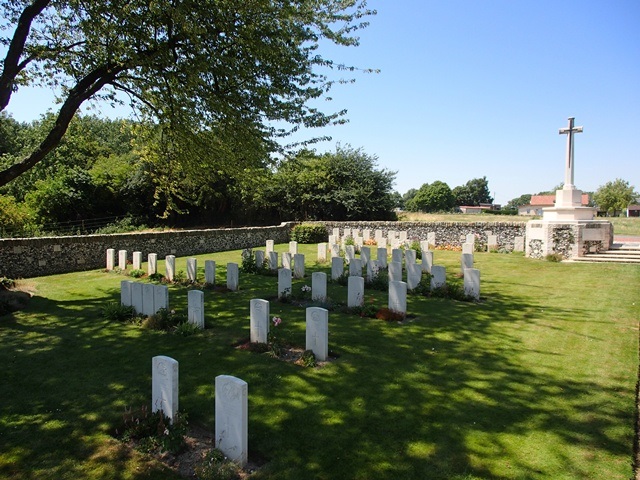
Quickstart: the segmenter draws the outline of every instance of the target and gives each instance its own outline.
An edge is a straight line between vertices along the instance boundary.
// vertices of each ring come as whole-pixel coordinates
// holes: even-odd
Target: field
[[[179,477],[157,460],[131,449],[111,436],[126,408],[151,404],[151,357],[165,354],[180,361],[180,410],[187,413],[190,425],[211,431],[214,427],[214,377],[223,374],[234,375],[249,383],[249,445],[251,461],[260,466],[251,479],[607,479],[632,477],[635,395],[638,367],[638,334],[640,269],[632,265],[557,263],[528,259],[519,254],[476,253],[476,266],[481,272],[482,290],[480,303],[414,296],[408,298],[409,319],[400,323],[359,317],[336,308],[329,313],[329,348],[337,358],[321,367],[307,368],[234,347],[249,335],[249,301],[253,298],[271,298],[271,315],[282,317],[281,333],[304,347],[304,306],[276,301],[276,277],[241,274],[239,293],[205,290],[206,330],[188,337],[144,329],[133,324],[105,321],[100,310],[106,303],[118,300],[121,275],[97,270],[28,280],[35,294],[26,309],[0,318],[0,385],[0,477],[10,479],[170,479]],[[224,284],[226,262],[240,262],[240,251],[197,256],[201,279],[205,259],[217,260],[217,283]],[[459,283],[459,252],[435,251],[435,263],[447,266],[448,282]],[[329,265],[314,265],[316,245],[300,246],[307,259],[307,278],[293,282],[294,292],[309,284],[312,270],[329,271]],[[186,312],[187,287],[170,286],[171,308]],[[336,304],[346,302],[346,288],[331,282],[328,293]],[[386,306],[386,292],[366,290],[366,302]],[[178,268],[185,270],[186,259],[177,259]]]

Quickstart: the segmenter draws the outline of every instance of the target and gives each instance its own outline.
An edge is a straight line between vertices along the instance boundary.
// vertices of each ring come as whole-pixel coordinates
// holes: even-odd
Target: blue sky
[[[440,179],[453,188],[474,178],[486,176],[496,201],[503,204],[518,195],[551,189],[563,181],[566,136],[558,134],[558,129],[567,125],[567,117],[574,116],[585,132],[575,136],[575,183],[580,190],[591,191],[618,177],[640,189],[640,0],[591,1],[457,0],[369,0],[368,6],[379,11],[368,28],[360,32],[359,48],[331,47],[325,55],[345,64],[382,70],[379,74],[355,74],[356,84],[336,86],[331,92],[332,100],[325,109],[348,109],[349,124],[310,132],[302,132],[302,136],[329,135],[334,139],[314,146],[319,152],[335,149],[336,143],[348,144],[378,158],[378,166],[397,172],[395,189],[400,193]],[[46,94],[31,92],[14,97],[8,110],[18,120],[33,120],[51,104]],[[120,114],[104,107],[102,114],[112,116]]]

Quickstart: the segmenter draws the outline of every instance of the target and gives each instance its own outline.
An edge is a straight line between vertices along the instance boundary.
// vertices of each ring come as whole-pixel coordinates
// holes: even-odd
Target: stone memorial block
[[[143,314],[143,292],[142,283],[137,282],[133,282],[131,286],[132,302],[131,306],[132,306],[137,314]]]
[[[524,252],[525,248],[525,244],[524,237],[522,236],[516,236],[514,239],[514,246],[513,250],[517,252]]]
[[[312,291],[311,296],[313,301],[318,301],[322,302],[326,301],[327,295],[327,277],[326,273],[322,272],[313,272],[312,275]]]
[[[399,234],[399,241],[402,243],[406,243],[408,240],[408,232],[406,231],[400,231]]]
[[[188,293],[188,322],[195,325],[200,329],[205,329],[204,312],[204,292],[197,290],[190,290]]]
[[[255,262],[256,266],[258,269],[262,269],[265,263],[265,251],[260,250],[256,250],[258,251],[255,251]]]
[[[348,280],[348,308],[362,306],[364,302],[364,278],[359,276],[350,276]]]
[[[205,283],[209,285],[215,285],[215,280],[216,262],[212,260],[205,260]]]
[[[193,258],[187,258],[187,280],[191,282],[195,282],[197,277],[197,259],[192,257]]]
[[[362,260],[358,258],[354,258],[349,265],[349,276],[361,276],[362,274]]]
[[[366,246],[362,246],[360,252],[360,258],[362,261],[363,266],[368,264],[368,263],[371,258],[371,251],[370,247]]]
[[[289,244],[289,254],[290,252],[293,256],[294,255],[298,253],[298,245],[296,241],[290,241]]]
[[[363,229],[362,232],[362,236],[365,242],[371,239],[371,230],[369,229]]]
[[[442,287],[446,286],[446,274],[445,267],[443,266],[432,265],[431,270],[431,289]]]
[[[339,241],[339,237],[338,237],[334,235],[329,235],[328,237],[328,241],[329,245],[336,243],[340,243]]]
[[[292,273],[291,269],[282,268],[278,270],[278,298],[282,298],[291,295],[292,291]]]
[[[237,263],[229,262],[231,263],[227,263],[227,288],[231,291],[237,291],[239,287],[239,267]]]
[[[334,237],[339,239],[340,237],[340,229],[338,228],[333,228],[332,231]]]
[[[340,245],[336,243],[332,243],[331,245],[330,243],[330,248],[331,258],[340,257]]]
[[[319,361],[325,361],[328,356],[328,310],[318,307],[308,307],[306,310],[306,350],[312,350],[314,354]]]
[[[431,273],[431,269],[433,265],[433,256],[434,252],[432,251],[427,251],[423,250],[422,253],[422,264],[421,264],[423,272]]]
[[[342,276],[344,272],[344,262],[342,258],[338,256],[334,257],[332,257],[332,265],[331,276],[332,280],[336,280]]]
[[[124,270],[126,270],[127,264],[127,251],[125,250],[119,250],[118,255],[118,265],[119,269]]]
[[[498,250],[498,239],[497,235],[488,235],[487,240],[487,249],[489,252]]]
[[[293,274],[294,278],[299,279],[304,278],[305,274],[305,256],[302,254],[295,254],[293,259],[294,261],[294,267]]]
[[[149,253],[148,256],[148,274],[149,276],[157,274],[157,254],[155,253]]]
[[[265,250],[267,253],[270,252],[274,251],[274,240],[266,240]]]
[[[422,252],[427,251],[429,251],[429,242],[425,240],[421,240],[420,243],[420,248]]]
[[[155,285],[148,283],[144,283],[142,286],[142,314],[146,316],[150,316],[156,314],[155,303]]]
[[[473,254],[474,252],[475,244],[467,242],[466,242],[462,244],[462,253],[465,254]]]
[[[172,281],[174,280],[176,272],[175,263],[175,256],[173,255],[167,255],[165,258],[165,262],[166,276],[167,280]]]
[[[215,447],[221,451],[228,458],[242,467],[246,466],[248,459],[248,383],[238,378],[227,375],[220,375],[215,378]]]
[[[327,260],[327,243],[319,243],[317,246],[317,262],[320,263],[325,263]]]
[[[388,230],[387,233],[387,238],[390,242],[393,238],[394,239],[398,238],[398,232],[394,230]]]
[[[427,235],[427,241],[430,248],[436,246],[436,233],[434,232],[428,232]]]
[[[415,250],[411,249],[407,249],[404,251],[405,261],[406,265],[412,264],[416,264],[417,260],[417,253]]]
[[[382,248],[381,247],[377,248],[377,259],[379,268],[387,268],[387,251],[386,247]]]
[[[473,268],[474,257],[473,254],[463,253],[461,256],[461,273],[464,273],[465,268]]]
[[[475,238],[476,240],[475,234],[471,233],[469,234],[467,234],[465,238],[465,243],[475,244]]]
[[[134,251],[132,255],[132,268],[136,270],[140,270],[142,265],[142,252],[138,251]]]
[[[169,310],[169,291],[168,286],[164,285],[154,285],[154,313],[158,312],[161,309]]]
[[[293,269],[292,254],[289,252],[283,252],[282,255],[282,268],[290,269],[291,270]]]
[[[271,271],[274,271],[278,269],[278,253],[274,251],[272,251],[268,253],[268,261],[269,267]]]
[[[463,282],[465,295],[471,297],[476,301],[480,299],[480,272],[478,269],[468,268],[464,272],[464,278]]]
[[[388,242],[386,238],[385,237],[381,237],[378,241],[377,239],[377,246],[380,248],[387,248]]]
[[[355,258],[355,246],[353,245],[346,245],[345,248],[345,260],[348,265],[351,261],[351,260]]]
[[[407,283],[400,281],[389,281],[389,287],[388,306],[389,310],[406,315],[407,309]]]
[[[109,270],[113,270],[115,266],[115,249],[107,249],[106,254],[106,269]]]
[[[420,264],[414,263],[409,263],[406,265],[407,271],[407,287],[409,290],[413,290],[417,288],[422,278],[422,268]]]
[[[352,232],[350,228],[344,228],[343,233],[343,238],[350,237],[352,237]]]
[[[399,239],[398,238],[394,238],[390,240],[390,245],[392,249],[399,249],[401,245],[401,243]]]
[[[402,263],[403,259],[403,250],[398,248],[393,248],[391,254],[391,261],[393,262],[397,262]]]
[[[393,261],[388,263],[388,275],[389,281],[402,281],[402,263]]]
[[[377,260],[369,260],[369,262],[367,262],[367,281],[371,282],[372,281],[377,277],[379,269],[379,265]]]
[[[160,411],[173,422],[179,408],[178,387],[179,383],[178,362],[173,358],[166,356],[156,356],[152,358],[152,412]]]
[[[374,240],[375,238],[376,242],[379,242],[380,239],[385,238],[381,229],[376,229],[374,233]]]
[[[132,286],[133,282],[129,280],[121,280],[121,304],[125,306],[133,306],[132,297]]]
[[[253,343],[268,343],[270,307],[269,301],[261,299],[252,299],[250,302],[250,341]]]

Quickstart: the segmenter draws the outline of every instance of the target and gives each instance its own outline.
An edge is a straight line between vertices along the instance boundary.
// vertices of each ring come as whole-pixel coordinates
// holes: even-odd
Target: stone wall
[[[144,262],[149,253],[156,253],[160,259],[170,254],[178,256],[183,256],[263,246],[268,239],[272,239],[277,243],[288,242],[294,223],[288,222],[277,226],[198,230],[186,230],[162,232],[32,238],[26,239],[0,239],[0,277],[17,278],[25,278],[101,268],[106,267],[106,250],[112,248],[116,250],[127,250],[130,261],[134,250],[142,252]]]

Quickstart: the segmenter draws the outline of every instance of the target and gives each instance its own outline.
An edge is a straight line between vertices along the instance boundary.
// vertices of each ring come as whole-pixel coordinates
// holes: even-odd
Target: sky
[[[335,150],[337,144],[357,148],[378,159],[377,167],[397,172],[395,190],[401,193],[439,179],[453,188],[475,178],[486,177],[495,202],[503,204],[521,195],[550,190],[564,181],[566,137],[557,131],[566,126],[568,117],[575,117],[575,124],[585,130],[575,136],[575,186],[584,191],[594,191],[607,182],[621,177],[640,191],[640,0],[585,1],[569,0],[368,0],[368,7],[377,11],[368,28],[359,31],[360,45],[356,47],[323,46],[323,54],[341,64],[381,70],[376,74],[354,73],[355,83],[335,86],[331,92],[332,101],[320,105],[326,112],[348,109],[346,125],[298,132],[294,140],[329,134],[333,140],[314,145],[318,153]],[[51,107],[51,92],[27,91],[16,94],[7,110],[19,121],[31,121]],[[100,114],[111,117],[126,116],[127,112],[103,107]]]

